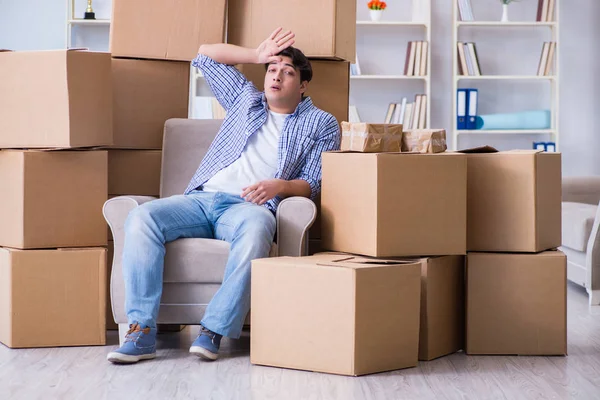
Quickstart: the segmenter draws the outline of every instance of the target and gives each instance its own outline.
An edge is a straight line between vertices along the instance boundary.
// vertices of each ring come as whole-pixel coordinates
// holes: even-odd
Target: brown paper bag
[[[380,124],[358,123],[352,123],[343,121],[342,124],[342,137],[341,150],[346,151],[354,151],[370,153],[383,152],[401,152],[402,128],[402,124]]]
[[[446,138],[446,133],[444,129],[423,129],[419,130],[408,130],[403,132],[402,145],[401,152],[407,152],[432,153],[438,153],[443,152],[447,149]]]

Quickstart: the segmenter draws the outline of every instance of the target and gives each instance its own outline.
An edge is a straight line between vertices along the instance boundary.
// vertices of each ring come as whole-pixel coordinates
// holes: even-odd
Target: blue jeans
[[[241,197],[224,193],[194,191],[187,195],[178,195],[145,203],[131,211],[125,223],[125,237],[122,261],[126,295],[125,308],[129,323],[137,322],[150,327],[155,327],[162,293],[165,243],[181,238],[212,238],[232,243],[221,287],[210,302],[200,323],[212,331],[231,338],[239,338],[250,304],[251,260],[268,256],[272,245],[276,228],[276,217],[266,208],[246,201]]]

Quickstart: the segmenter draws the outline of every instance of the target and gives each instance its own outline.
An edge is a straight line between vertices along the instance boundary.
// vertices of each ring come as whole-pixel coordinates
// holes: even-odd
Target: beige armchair
[[[563,179],[562,190],[562,245],[560,249],[567,255],[567,278],[572,281],[586,288],[589,298],[589,305],[600,305],[600,210],[599,206],[600,200],[600,177],[572,177]]]
[[[169,324],[198,325],[207,305],[220,286],[229,252],[229,243],[212,239],[179,239],[166,245],[163,291],[157,324]],[[183,192],[216,135],[222,120],[169,119],[165,125],[163,144],[160,197],[166,197]],[[124,306],[125,294],[121,263],[124,237],[124,223],[129,212],[136,207],[155,198],[147,196],[120,196],[109,200],[104,205],[103,210],[104,216],[110,227],[114,240],[114,255],[110,286],[110,295],[114,317],[119,327],[121,341],[128,328]],[[316,218],[316,206],[311,200],[299,197],[292,197],[284,200],[279,205],[276,217],[277,223],[277,239],[271,250],[271,256],[300,256],[308,254],[308,231]]]

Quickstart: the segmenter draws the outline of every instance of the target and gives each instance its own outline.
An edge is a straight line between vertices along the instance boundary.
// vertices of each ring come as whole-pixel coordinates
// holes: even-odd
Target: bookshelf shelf
[[[429,25],[425,22],[401,21],[357,21],[356,24],[358,26],[405,26],[412,27],[417,26],[425,28]]]
[[[551,141],[555,142],[555,149],[559,152],[559,85],[560,80],[559,59],[560,0],[541,0],[538,5],[546,8],[538,8],[537,18],[541,21],[514,21],[506,22],[485,20],[481,21],[476,20],[477,15],[473,15],[470,3],[481,2],[481,0],[452,0],[452,53],[453,89],[451,93],[452,111],[451,138],[452,142],[448,144],[448,148],[459,149],[459,136],[496,135],[549,135]],[[527,129],[487,130],[470,130],[458,129],[457,114],[458,107],[457,100],[457,89],[467,89],[466,82],[472,82],[475,90],[486,81],[543,82],[548,85],[550,120],[550,129],[531,130]],[[546,41],[544,47],[539,64],[531,65],[530,74],[509,74],[487,75],[463,75],[462,72],[468,69],[476,73],[479,68],[477,53],[474,47],[479,33],[485,32],[486,28],[515,29],[520,32],[525,28],[549,28],[550,41],[556,44],[547,47],[554,49],[554,58],[549,62],[545,61],[553,54],[549,49],[546,53]],[[460,47],[457,43],[465,43],[464,54]],[[498,65],[495,72],[502,71],[502,65]],[[479,90],[478,103],[481,104],[481,90]],[[467,21],[463,21],[460,16],[466,16]],[[545,15],[546,11],[551,15],[548,19]],[[466,27],[482,29],[461,29]],[[464,42],[465,36],[471,40]],[[553,15],[547,10],[553,9]]]
[[[557,26],[557,22],[546,22],[526,21],[510,22],[488,21],[457,21],[456,24],[457,27],[504,27],[508,28],[521,27],[548,27],[553,28]]]
[[[526,75],[481,75],[477,76],[473,75],[459,75],[455,76],[455,80],[517,80],[555,80],[557,76],[548,76]]]
[[[109,26],[111,22],[109,19],[98,19],[94,20],[78,19],[71,19],[67,22],[71,25],[94,25],[105,26]]]
[[[395,75],[354,75],[349,78],[352,80],[428,80],[428,76],[417,76]]]
[[[490,130],[480,129],[478,130],[457,130],[455,134],[462,135],[466,135],[493,134],[498,135],[503,134],[518,135],[541,134],[553,134],[556,132],[552,129],[530,130]]]

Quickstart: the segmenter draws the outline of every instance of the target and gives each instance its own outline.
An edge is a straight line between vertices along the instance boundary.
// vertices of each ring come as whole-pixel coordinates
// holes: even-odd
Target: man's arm
[[[301,179],[291,180],[289,181],[281,179],[270,179],[268,180],[262,181],[244,188],[241,196],[247,201],[260,205],[265,203],[276,196],[283,198],[295,196],[299,196],[309,198],[311,197],[311,188],[308,182]]]
[[[280,57],[275,56],[280,52],[293,44],[295,35],[291,31],[281,32],[283,28],[278,28],[264,41],[255,49],[242,47],[230,44],[207,44],[200,46],[199,53],[207,56],[219,63],[230,65],[252,63],[265,64],[274,61],[279,61]]]
[[[322,152],[340,149],[340,134],[338,122],[332,115],[323,125],[320,133],[314,145],[298,178],[293,180],[288,181],[280,179],[274,179],[266,180],[244,188],[241,196],[247,201],[261,205],[265,203],[276,196],[283,197],[299,196],[309,198],[314,200],[320,191],[321,187],[321,156]]]

